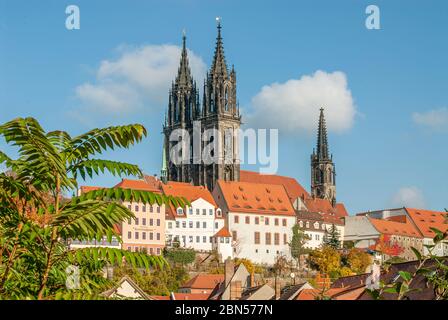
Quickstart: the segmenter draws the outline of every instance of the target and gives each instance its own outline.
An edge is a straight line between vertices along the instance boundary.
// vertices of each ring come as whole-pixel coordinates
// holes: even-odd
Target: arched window
[[[178,209],[177,207],[177,215],[183,215],[183,209],[179,207]]]
[[[224,107],[225,111],[229,111],[228,96],[228,89],[226,86],[225,91],[225,96]]]
[[[222,212],[221,209],[218,208],[216,211],[217,216],[220,217],[222,216]]]

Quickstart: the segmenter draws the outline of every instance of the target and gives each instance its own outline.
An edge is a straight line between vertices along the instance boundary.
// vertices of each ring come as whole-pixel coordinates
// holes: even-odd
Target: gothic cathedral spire
[[[324,113],[324,109],[321,107],[319,119],[316,150],[313,150],[313,154],[311,156],[311,192],[313,197],[330,200],[334,207],[336,203],[336,183],[335,179],[336,175],[335,170],[335,166],[332,159],[332,155],[329,157],[329,150],[326,125]]]

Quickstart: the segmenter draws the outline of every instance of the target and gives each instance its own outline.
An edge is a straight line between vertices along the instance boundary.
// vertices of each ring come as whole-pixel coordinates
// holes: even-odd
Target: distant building
[[[268,184],[218,180],[213,195],[218,205],[222,210],[227,221],[229,230],[232,235],[234,257],[247,258],[256,263],[272,265],[276,257],[282,255],[290,258],[289,242],[292,234],[292,228],[296,222],[294,209],[283,186]]]
[[[166,211],[166,233],[167,245],[171,247],[175,245],[185,248],[191,248],[197,251],[209,251],[216,249],[221,256],[223,260],[232,255],[231,244],[231,236],[225,226],[225,221],[221,209],[217,206],[211,193],[204,186],[194,186],[187,183],[169,182],[162,185],[162,190],[165,195],[171,196],[182,197],[190,202],[190,206],[180,207],[176,208],[171,205]]]
[[[121,227],[122,240],[123,240],[122,248],[129,251],[136,251],[145,252],[152,255],[160,255],[165,245],[165,204],[158,205],[157,203],[152,204],[136,203],[125,201],[122,203],[135,214],[135,218],[122,222]],[[134,180],[124,179],[114,187],[137,190],[148,191],[161,194],[160,190],[155,188],[144,180]]]
[[[178,291],[181,293],[198,294],[210,294],[216,286],[220,283],[224,281],[224,274],[206,274],[202,273],[197,275],[192,278],[187,282],[180,287]]]
[[[124,276],[118,283],[117,285],[110,289],[102,293],[103,296],[107,298],[118,299],[125,299],[144,300],[148,300],[150,299],[149,295],[142,290],[130,277]]]

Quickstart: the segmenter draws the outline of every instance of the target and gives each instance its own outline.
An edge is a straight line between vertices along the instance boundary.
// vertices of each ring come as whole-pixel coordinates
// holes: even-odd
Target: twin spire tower
[[[178,72],[169,92],[168,108],[163,127],[164,141],[163,150],[162,179],[172,181],[184,182],[206,186],[209,190],[213,190],[217,180],[238,181],[240,177],[239,138],[238,134],[241,123],[241,119],[236,94],[236,73],[233,66],[229,71],[225,58],[221,22],[217,17],[217,34],[214,54],[211,66],[206,75],[203,86],[202,106],[199,97],[199,91],[196,82],[193,78],[189,65],[185,32],[183,32],[181,57]],[[317,148],[311,156],[311,193],[313,197],[327,199],[336,205],[335,167],[329,152],[326,127],[323,108],[320,112],[317,144]],[[177,129],[182,129],[189,133],[189,146],[183,146],[190,149],[190,160],[185,163],[174,163],[169,154],[172,147],[179,142],[170,140],[170,135]],[[221,139],[214,145],[218,149],[211,152],[218,152],[218,162],[208,164],[193,158],[193,153],[194,144],[199,144],[201,153],[205,146],[217,139]],[[194,141],[193,130],[196,124],[200,124],[201,136]],[[219,133],[217,137],[211,136],[204,139],[204,131],[214,129]]]
[[[238,181],[240,172],[239,153],[239,140],[238,133],[241,122],[236,96],[236,73],[233,67],[229,72],[225,59],[220,20],[217,19],[217,35],[213,61],[211,66],[205,77],[203,90],[202,107],[199,101],[199,94],[196,82],[192,77],[187,54],[185,32],[183,36],[183,45],[178,73],[169,93],[168,113],[163,127],[164,139],[164,160],[162,172],[163,178],[174,181],[193,183],[195,185],[203,185],[212,190],[217,180]],[[190,159],[189,163],[176,164],[170,160],[169,149],[178,142],[170,142],[170,134],[177,129],[183,129],[189,133],[190,141]],[[193,143],[199,143],[201,151],[218,137],[221,139],[215,143],[217,150],[212,150],[212,157],[216,151],[219,156],[216,163],[206,164],[193,158]],[[216,137],[212,136],[208,137],[208,141],[202,141],[203,132],[210,129],[216,129],[220,134]],[[201,132],[200,141],[193,141],[193,128],[195,123],[199,123]]]

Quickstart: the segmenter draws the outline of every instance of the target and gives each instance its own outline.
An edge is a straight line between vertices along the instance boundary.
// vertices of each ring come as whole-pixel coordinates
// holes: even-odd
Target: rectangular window
[[[283,234],[283,238],[285,246],[287,244],[288,244],[287,234]]]
[[[267,216],[265,219],[265,225],[269,225],[269,219]]]
[[[276,245],[280,245],[280,235],[279,233],[275,233],[274,236],[274,244]]]
[[[128,251],[131,251],[131,247],[129,245],[127,248]]]
[[[203,236],[203,243],[206,243],[207,241],[207,237],[205,236]]]
[[[142,232],[142,239],[145,240],[146,240],[146,232]]]
[[[135,239],[139,239],[139,232],[135,232]]]
[[[206,215],[206,209],[202,209],[202,214],[205,215]]]
[[[200,243],[200,236],[196,236],[196,243]]]
[[[265,236],[265,244],[267,245],[271,245],[271,233],[266,233]]]
[[[213,244],[213,237],[210,237],[209,239],[211,244],[212,242]]]
[[[180,222],[178,221],[176,221],[176,228],[179,228],[180,226]]]
[[[132,222],[131,218],[128,218],[128,225],[131,225],[132,223]]]
[[[276,227],[277,226],[279,225],[279,219],[277,218],[275,218],[274,222]]]
[[[159,240],[160,240],[160,233],[157,233],[157,235],[156,239]]]
[[[182,224],[182,228],[186,228],[186,221],[183,221]]]
[[[157,206],[157,213],[160,213],[160,206]],[[160,248],[158,248],[158,251],[160,251]]]
[[[227,243],[231,242],[230,241],[230,240],[227,236],[225,239],[226,244]]]
[[[198,209],[196,209],[196,215],[199,215],[200,214],[200,210]]]
[[[138,212],[139,210],[139,206],[137,205],[135,205],[135,212]]]
[[[193,221],[189,221],[189,228],[193,228]]]
[[[203,228],[206,229],[207,227],[207,223],[205,220],[203,223]]]
[[[128,209],[131,210],[131,205],[128,205]]]
[[[215,229],[218,229],[219,226],[218,222],[215,222]]]
[[[153,206],[152,205],[149,207],[150,209],[151,214],[153,211]]]
[[[256,244],[260,244],[260,232],[255,232],[254,235],[254,243]]]
[[[146,207],[144,204],[142,207],[142,212],[146,212]]]
[[[153,234],[151,231],[149,234],[149,240],[153,240]]]
[[[139,218],[135,218],[135,225],[139,225]]]
[[[234,217],[234,223],[239,223],[239,217],[240,216],[236,215]]]
[[[193,241],[193,236],[189,236],[189,242],[192,243]]]
[[[157,248],[157,255],[160,255],[161,249],[159,248]]]
[[[196,228],[200,228],[200,223],[198,220],[196,223]]]
[[[150,248],[150,255],[153,255],[154,251],[153,252],[153,248]]]
[[[232,236],[233,240],[237,240],[237,232],[236,231],[232,231]]]
[[[149,225],[152,226],[153,226],[153,219],[151,219],[153,218],[149,219]]]
[[[146,225],[146,218],[142,218],[142,225]]]
[[[189,214],[192,215],[193,213],[193,209],[191,208],[189,208]]]
[[[287,225],[287,220],[286,219],[282,219],[282,224],[285,228]]]
[[[160,219],[157,219],[157,226],[160,226]]]
[[[255,217],[255,224],[258,225],[259,223],[259,217]]]
[[[128,239],[131,239],[132,237],[132,233],[130,230],[128,233]]]
[[[246,224],[250,224],[250,217],[248,216],[245,217],[245,222]]]
[[[209,215],[213,215],[214,211],[213,213],[214,210],[213,209],[209,209]]]

